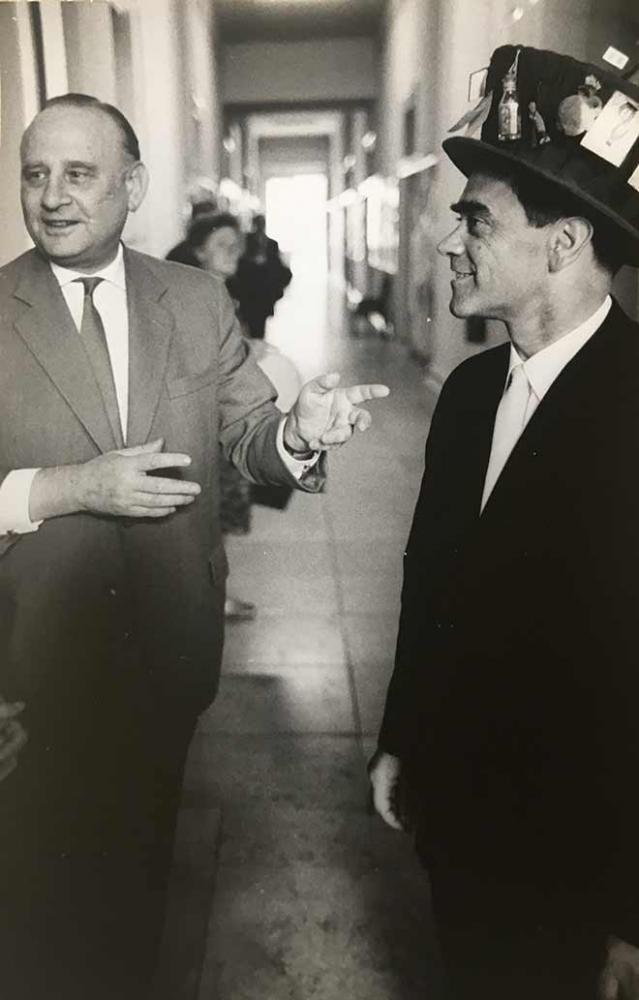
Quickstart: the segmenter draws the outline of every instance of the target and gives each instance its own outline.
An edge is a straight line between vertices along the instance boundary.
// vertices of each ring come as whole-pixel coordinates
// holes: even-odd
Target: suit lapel
[[[570,436],[575,433],[582,437],[589,425],[599,420],[598,411],[602,404],[601,394],[610,392],[613,384],[616,399],[625,391],[629,367],[633,372],[632,392],[636,391],[634,384],[634,367],[629,364],[629,349],[635,340],[626,336],[627,319],[615,301],[602,325],[561,372],[540,403],[516,444],[487,502],[481,517],[481,522],[487,522],[498,513],[504,503],[511,504],[513,490],[526,489],[534,466],[543,466],[549,457],[570,448]]]
[[[464,403],[464,416],[459,422],[459,439],[449,445],[450,452],[445,461],[454,463],[458,471],[454,505],[458,506],[456,517],[460,516],[465,523],[475,521],[479,516],[484,481],[490,453],[496,411],[503,392],[509,357],[509,345],[505,345],[485,355],[484,362],[487,367],[481,380],[476,380],[466,388]]]
[[[174,329],[174,317],[159,303],[166,291],[166,285],[155,276],[141,257],[133,251],[125,250],[129,320],[129,407],[127,437],[127,445],[131,446],[146,443],[161,395],[171,339]]]
[[[116,448],[116,442],[91,365],[61,291],[49,264],[34,250],[25,260],[25,267],[13,295],[21,304],[15,324],[20,335],[100,450],[105,452]]]

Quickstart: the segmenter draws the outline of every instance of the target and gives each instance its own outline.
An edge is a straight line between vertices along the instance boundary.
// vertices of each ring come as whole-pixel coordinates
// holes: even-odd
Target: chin
[[[56,262],[72,261],[77,257],[82,254],[82,250],[69,244],[65,245],[62,241],[53,241],[46,239],[34,239],[36,245],[46,257]]]
[[[470,305],[463,302],[456,301],[453,296],[449,304],[449,310],[453,316],[460,319],[464,319],[477,314]]]

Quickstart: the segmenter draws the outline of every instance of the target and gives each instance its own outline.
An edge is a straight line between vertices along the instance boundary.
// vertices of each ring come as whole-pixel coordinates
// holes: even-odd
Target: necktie
[[[505,391],[497,409],[490,456],[485,481],[481,507],[483,509],[512,451],[524,428],[530,396],[530,384],[522,362],[513,368]]]
[[[124,443],[116,391],[103,323],[93,300],[94,290],[104,279],[97,277],[73,279],[84,286],[84,301],[80,334],[95,375],[109,420],[118,448],[122,448]]]

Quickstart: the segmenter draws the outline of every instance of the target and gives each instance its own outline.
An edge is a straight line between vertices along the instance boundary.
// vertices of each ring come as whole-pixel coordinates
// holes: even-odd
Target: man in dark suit
[[[358,402],[387,393],[385,387],[337,388],[337,375],[322,376],[307,385],[286,418],[273,406],[274,389],[249,358],[222,283],[202,272],[125,249],[119,240],[129,211],[137,209],[145,193],[146,176],[133,129],[117,110],[82,94],[52,99],[26,130],[22,145],[22,197],[25,221],[36,248],[0,269],[0,692],[0,993],[12,1000],[134,1000],[148,996],[159,932],[184,760],[196,719],[215,696],[221,656],[226,565],[218,518],[218,443],[232,462],[252,481],[290,484],[317,493],[324,475],[316,453],[344,442],[370,419]]]
[[[439,248],[450,259],[453,314],[503,320],[511,342],[471,358],[454,371],[441,391],[428,439],[425,474],[407,549],[396,663],[371,776],[376,809],[392,827],[414,825],[418,851],[428,869],[451,997],[457,1000],[576,1000],[599,996],[619,1000],[639,998],[639,679],[636,626],[639,619],[639,509],[637,498],[639,330],[610,297],[612,277],[620,264],[639,262],[639,193],[630,181],[639,161],[637,141],[620,169],[582,146],[583,129],[573,134],[560,130],[562,102],[568,98],[592,108],[594,90],[600,111],[618,88],[637,100],[637,89],[622,80],[555,53],[509,47],[496,50],[489,68],[482,139],[448,138],[443,148],[469,179],[454,210],[459,222]],[[520,114],[516,139],[504,135],[502,91],[514,92],[514,102],[524,109],[534,100],[550,141],[539,142],[534,123]]]

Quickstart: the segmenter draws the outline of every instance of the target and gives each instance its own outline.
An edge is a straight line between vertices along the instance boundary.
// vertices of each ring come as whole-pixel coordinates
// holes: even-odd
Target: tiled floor
[[[217,849],[215,887],[198,1000],[422,1000],[437,997],[436,954],[428,921],[427,885],[408,841],[369,814],[365,762],[373,746],[392,662],[403,552],[420,477],[429,403],[419,372],[400,345],[374,338],[351,339],[342,329],[339,295],[328,298],[320,282],[295,285],[281,306],[271,338],[293,355],[305,377],[337,367],[345,379],[386,381],[393,391],[390,399],[374,406],[374,428],[330,459],[329,487],[323,497],[296,495],[285,512],[254,508],[253,529],[248,538],[230,539],[231,591],[259,605],[256,622],[227,627],[224,670],[218,701],[203,720],[191,751],[184,797],[183,819],[196,843],[195,863],[209,864]],[[197,814],[218,830],[203,861]]]

